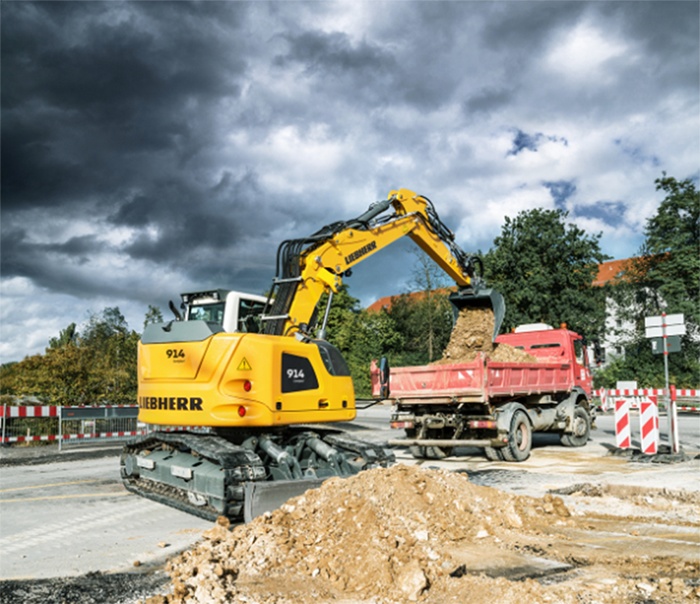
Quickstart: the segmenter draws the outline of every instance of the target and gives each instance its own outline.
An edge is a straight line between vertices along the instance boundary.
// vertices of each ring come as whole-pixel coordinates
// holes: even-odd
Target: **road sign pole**
[[[666,313],[662,311],[661,319],[663,352],[665,383],[665,388],[664,392],[666,405],[668,426],[668,431],[669,443],[673,449],[673,424],[671,410],[671,399],[669,385],[668,354],[668,349],[666,323]]]
[[[672,453],[679,453],[680,449],[679,442],[677,417],[676,394],[676,388],[674,384],[670,388],[670,402],[667,411],[669,419],[669,439]]]
[[[680,350],[680,336],[685,335],[686,331],[683,314],[666,315],[664,311],[661,316],[645,317],[645,336],[652,339],[652,351],[657,354],[655,350],[660,338],[662,351],[664,360],[665,390],[666,407],[668,416],[668,423],[669,443],[673,453],[679,453],[679,443],[677,429],[677,413],[675,395],[675,386],[671,387],[669,381],[668,357],[669,353],[669,337],[673,335],[672,350],[676,352]]]

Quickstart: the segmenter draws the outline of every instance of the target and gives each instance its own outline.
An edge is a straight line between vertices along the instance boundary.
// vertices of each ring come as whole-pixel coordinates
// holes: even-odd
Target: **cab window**
[[[585,349],[581,340],[574,340],[574,347],[575,357],[577,362],[582,365],[587,365],[587,360],[585,357]]]
[[[190,320],[201,320],[210,323],[214,323],[218,325],[223,325],[224,309],[224,303],[218,303],[216,304],[210,304],[191,307],[188,318]]]

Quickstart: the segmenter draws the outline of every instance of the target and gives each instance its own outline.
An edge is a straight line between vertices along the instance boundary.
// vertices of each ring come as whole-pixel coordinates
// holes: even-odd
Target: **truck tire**
[[[484,452],[487,459],[494,462],[500,461],[504,461],[503,453],[502,452],[502,448],[488,447],[484,447]]]
[[[560,441],[563,446],[570,447],[580,447],[585,446],[590,436],[591,422],[590,416],[588,412],[584,407],[578,405],[574,408],[573,417],[573,429],[572,433],[564,433],[560,435]]]
[[[511,421],[508,438],[508,444],[501,449],[504,459],[511,462],[519,462],[524,461],[529,458],[532,444],[532,431],[530,423],[526,413],[521,410],[516,410],[513,414]]]

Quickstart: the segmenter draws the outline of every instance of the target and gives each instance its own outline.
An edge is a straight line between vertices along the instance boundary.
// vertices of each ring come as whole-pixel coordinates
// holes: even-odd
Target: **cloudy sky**
[[[602,250],[613,258],[627,258],[639,250],[645,222],[662,199],[653,182],[665,172],[679,179],[700,177],[699,3],[694,1],[550,2],[373,1],[369,2],[2,2],[2,222],[0,363],[42,351],[59,329],[115,305],[139,332],[149,303],[163,308],[182,291],[219,287],[262,293],[271,285],[277,246],[285,238],[306,236],[329,222],[355,217],[394,188],[407,188],[429,197],[465,251],[488,251],[506,216],[537,207],[566,209],[571,220],[592,234],[602,233]],[[361,264],[348,282],[351,293],[367,305],[380,296],[407,292],[414,258],[403,241]]]

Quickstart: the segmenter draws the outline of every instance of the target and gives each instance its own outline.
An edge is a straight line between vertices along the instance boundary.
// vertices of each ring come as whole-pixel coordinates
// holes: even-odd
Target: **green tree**
[[[34,396],[49,404],[68,405],[83,405],[104,403],[119,404],[130,404],[136,399],[137,377],[136,373],[138,334],[130,330],[119,308],[105,308],[102,313],[91,316],[83,333],[79,333],[73,323],[59,333],[59,337],[51,338],[45,354],[27,357],[22,361],[2,368],[3,393],[18,396]]]
[[[657,213],[648,220],[645,231],[646,240],[638,257],[645,259],[645,271],[637,273],[639,278],[638,285],[658,292],[659,311],[663,305],[668,313],[683,313],[695,329],[700,323],[700,193],[690,180],[679,181],[665,175],[655,181],[656,189],[664,191],[666,196],[659,206]]]
[[[75,323],[71,323],[63,330],[61,330],[57,338],[50,338],[49,343],[49,348],[53,349],[60,348],[67,345],[71,345],[75,344],[78,335]]]
[[[162,312],[158,306],[149,305],[148,310],[145,316],[143,326],[144,330],[150,324],[159,323],[163,322],[163,317]]]
[[[506,217],[501,233],[494,241],[494,246],[484,257],[485,277],[489,284],[503,293],[506,304],[506,313],[502,329],[506,331],[522,323],[543,322],[557,326],[564,322],[572,329],[590,338],[600,335],[604,325],[605,309],[604,294],[592,286],[599,264],[609,258],[600,250],[600,234],[591,236],[574,224],[567,224],[568,211],[536,209],[519,213],[515,218]]]
[[[356,395],[361,398],[371,397],[370,370],[371,361],[385,355],[391,358],[402,348],[404,340],[402,336],[397,330],[391,317],[384,311],[378,313],[361,310],[359,301],[349,294],[347,285],[343,285],[340,292],[334,295],[327,325],[326,339],[339,349],[346,361],[350,370]],[[321,322],[328,298],[324,294],[319,303],[319,323]]]
[[[430,362],[440,357],[449,340],[454,322],[454,316],[451,303],[448,298],[449,293],[446,288],[449,284],[446,275],[438,265],[424,253],[417,249],[411,285],[414,292],[420,292],[418,296],[413,296],[409,305],[411,320],[404,326],[409,335],[410,344],[423,356],[422,363]]]
[[[613,360],[596,378],[600,386],[613,386],[618,379],[628,379],[632,376],[643,386],[658,387],[664,384],[663,359],[661,355],[653,355],[650,342],[645,336],[644,318],[662,314],[684,314],[687,332],[682,340],[681,352],[669,355],[669,377],[671,382],[680,387],[697,387],[700,381],[700,194],[691,180],[679,181],[665,174],[655,181],[657,191],[663,191],[665,196],[654,215],[648,219],[645,229],[645,240],[637,256],[628,262],[624,274],[608,288],[608,294],[615,303],[619,317],[633,326],[630,333],[618,333],[625,351],[624,356]]]

